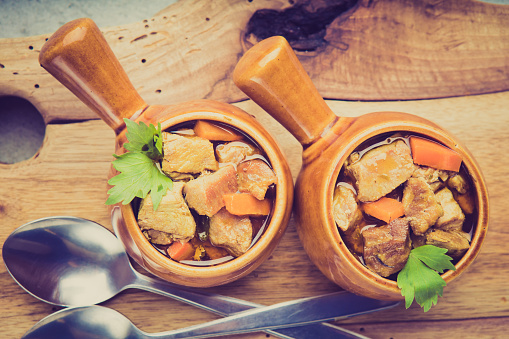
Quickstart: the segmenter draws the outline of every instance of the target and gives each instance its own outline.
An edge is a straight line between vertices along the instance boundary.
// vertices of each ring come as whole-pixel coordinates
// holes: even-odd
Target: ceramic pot
[[[377,112],[364,115],[357,118],[338,117],[332,112],[319,94],[286,40],[281,37],[271,37],[252,47],[240,60],[233,74],[235,84],[291,132],[303,146],[303,164],[295,186],[294,214],[296,218],[299,237],[309,257],[325,276],[340,286],[354,293],[378,299],[396,300],[403,299],[395,281],[384,278],[371,271],[353,256],[345,244],[334,221],[332,211],[333,194],[337,178],[346,159],[360,144],[371,138],[384,133],[405,132],[422,135],[439,142],[456,151],[462,156],[464,165],[470,175],[475,189],[477,214],[470,248],[456,264],[456,271],[446,271],[441,277],[448,283],[461,274],[472,262],[479,252],[488,228],[488,193],[480,168],[468,150],[449,133],[434,123],[414,115],[396,112]]]
[[[141,232],[131,204],[116,206],[113,210],[112,220],[117,235],[124,244],[129,255],[139,264],[150,272],[168,281],[183,285],[197,287],[206,287],[224,284],[245,276],[256,268],[268,258],[279,242],[287,226],[290,217],[293,198],[293,182],[287,162],[275,141],[263,127],[251,116],[237,107],[228,104],[207,100],[197,100],[169,106],[148,106],[134,88],[122,67],[94,22],[89,19],[78,19],[64,25],[50,37],[41,50],[39,60],[42,66],[102,118],[116,133],[116,154],[124,154],[123,144],[127,142],[124,118],[156,125],[160,123],[163,130],[182,123],[199,120],[207,120],[232,126],[249,136],[263,149],[277,177],[276,196],[269,224],[260,239],[244,254],[228,262],[213,266],[201,267],[191,266],[174,261],[164,255],[151,245]],[[113,169],[111,176],[118,174]]]

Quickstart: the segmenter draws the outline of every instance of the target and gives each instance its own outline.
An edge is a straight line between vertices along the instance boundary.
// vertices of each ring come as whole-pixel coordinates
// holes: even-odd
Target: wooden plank
[[[259,1],[252,3],[244,1],[230,0],[219,3],[204,1],[185,1],[172,4],[165,13],[137,23],[102,29],[103,34],[141,96],[150,104],[168,104],[195,99],[206,98],[227,101],[234,101],[245,97],[235,86],[229,76],[242,51],[239,41],[240,32],[254,10],[261,8],[280,8],[288,4],[283,1]],[[98,117],[60,84],[39,65],[38,54],[44,43],[52,32],[48,34],[33,37],[12,39],[0,39],[0,71],[1,77],[0,94],[21,96],[29,100],[41,113],[46,121],[96,119]]]
[[[327,101],[339,116],[357,116],[370,111],[395,110],[417,114],[438,123],[458,137],[473,153],[484,172],[490,195],[490,225],[483,249],[474,264],[445,290],[436,307],[426,314],[416,304],[406,311],[404,307],[339,322],[349,329],[373,337],[405,338],[416,334],[425,339],[445,334],[450,337],[503,337],[509,313],[509,275],[507,246],[509,225],[505,215],[509,165],[508,152],[509,92],[472,96],[474,94],[509,90],[509,7],[471,1],[393,0],[372,2],[362,0],[355,11],[339,17],[327,26],[325,39],[331,43],[313,52],[298,54],[322,94],[328,98],[371,100],[426,98],[457,96],[462,97],[434,100],[376,102]],[[92,219],[111,230],[108,210],[105,205],[107,176],[112,158],[114,135],[103,122],[96,120],[96,116],[38,66],[37,54],[49,34],[29,38],[0,40],[0,95],[15,95],[28,99],[40,110],[48,124],[43,147],[34,158],[14,165],[0,165],[0,243],[17,227],[32,220],[53,215],[70,215]],[[104,34],[141,95],[151,104],[165,104],[204,97],[233,102],[245,98],[230,80],[231,70],[253,37],[242,38],[248,21],[258,8],[283,10],[292,6],[286,1],[239,1],[210,2],[182,0],[143,22],[103,29]],[[278,302],[339,290],[313,266],[302,249],[292,220],[276,252],[259,268],[240,281],[207,290],[268,305]],[[218,318],[205,312],[158,295],[132,290],[103,304],[121,311],[142,329],[152,332],[174,329]],[[19,337],[38,320],[58,309],[33,298],[19,287],[0,262],[1,303],[0,337]],[[301,147],[289,133],[250,100],[237,104],[256,117],[278,140],[289,162],[294,179],[299,174]],[[306,5],[322,9],[330,3],[324,0]],[[265,334],[252,334],[241,338],[265,338]],[[65,120],[63,124],[50,123]]]
[[[305,58],[304,63],[323,97],[334,99],[363,100],[395,100],[437,98],[495,92],[509,89],[509,65],[507,57],[509,50],[509,7],[492,5],[477,1],[463,1],[391,0],[387,1],[361,1],[361,6],[346,21],[336,20],[328,27],[326,39],[330,38],[330,45],[318,56],[308,62]],[[325,74],[321,73],[323,69],[333,69]]]
[[[437,305],[425,314],[416,304],[406,311],[403,307],[340,322],[355,331],[361,325],[366,331],[361,333],[381,337],[394,333],[406,338],[408,331],[400,328],[402,322],[423,337],[431,337],[442,329],[454,337],[471,337],[472,327],[490,323],[486,319],[493,321],[494,327],[487,332],[495,337],[503,335],[505,331],[499,318],[507,321],[509,316],[508,293],[509,268],[505,264],[509,259],[506,245],[509,240],[509,225],[505,213],[506,206],[505,189],[508,183],[509,158],[503,155],[508,154],[509,122],[509,92],[494,94],[435,100],[369,103],[341,101],[327,101],[337,115],[356,116],[368,112],[382,110],[396,110],[417,114],[439,123],[462,140],[478,160],[486,178],[491,199],[491,219],[485,244],[477,260],[464,274],[446,288]],[[32,220],[53,215],[70,215],[92,219],[111,230],[108,210],[105,205],[107,176],[112,158],[114,136],[103,121],[95,121],[48,125],[44,145],[35,158],[13,165],[0,165],[0,244],[17,227]],[[269,305],[279,302],[340,290],[316,269],[302,249],[292,219],[285,235],[272,256],[256,270],[246,277],[226,286],[211,288],[206,290]],[[103,304],[122,312],[141,328],[149,332],[168,330],[216,319],[216,316],[161,296],[142,291],[130,290]],[[35,299],[22,290],[11,278],[0,262],[0,301],[3,306],[0,312],[0,337],[19,337],[40,319],[58,309]],[[276,137],[288,159],[294,179],[300,168],[301,148],[297,141],[272,118],[251,101],[237,104],[252,114]],[[465,327],[458,326],[452,331],[440,325],[445,324],[473,324]],[[265,338],[265,334],[254,334],[240,337],[253,338]]]
[[[360,0],[356,9],[339,16],[326,26],[323,45],[314,51],[299,53],[299,57],[323,96],[332,99],[357,100],[389,100],[433,98],[495,92],[509,90],[509,7],[484,3],[472,0],[435,1],[429,0],[414,1],[406,0],[376,1]],[[231,0],[219,2],[183,0],[170,6],[153,17],[141,22],[102,29],[105,36],[141,96],[150,104],[169,104],[203,97],[232,103],[246,98],[231,82],[231,73],[237,61],[253,40],[252,36],[245,36],[247,24],[257,9],[272,9],[281,11],[292,6],[286,1],[257,1]],[[98,118],[38,65],[38,52],[51,32],[46,34],[29,38],[0,39],[0,95],[14,95],[26,98],[40,110],[46,121],[94,119]],[[304,14],[334,5],[331,1],[304,2],[295,5],[304,5]]]
[[[400,322],[388,324],[381,323],[377,324],[344,325],[343,327],[352,331],[373,339],[384,338],[400,339],[405,338],[417,337],[421,339],[433,339],[442,337],[467,339],[490,338],[500,338],[507,328],[507,318],[486,318],[481,321],[476,319],[453,321],[435,321],[413,322]]]

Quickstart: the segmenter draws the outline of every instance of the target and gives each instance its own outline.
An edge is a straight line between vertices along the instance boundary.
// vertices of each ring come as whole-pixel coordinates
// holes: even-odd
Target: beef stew
[[[163,158],[160,165],[162,172],[173,180],[173,186],[165,195],[156,211],[153,210],[150,194],[144,199],[133,200],[133,209],[137,217],[138,223],[144,235],[160,252],[181,263],[198,266],[205,266],[223,263],[243,254],[259,239],[270,220],[270,215],[275,197],[275,187],[277,179],[262,149],[249,137],[236,129],[214,122],[200,120],[173,127],[162,133],[163,147]]]
[[[457,157],[452,150],[420,136],[397,133],[377,137],[362,144],[350,155],[340,171],[333,197],[333,216],[340,233],[351,253],[370,270],[383,277],[395,280],[395,274],[403,268],[407,260],[411,249],[427,244],[447,249],[447,254],[457,261],[469,249],[475,216],[475,193],[466,169],[463,165],[459,166]],[[412,138],[418,138],[431,143],[450,158],[445,161],[437,161],[434,155],[422,157],[431,157],[432,167],[422,163],[420,151],[412,148]]]

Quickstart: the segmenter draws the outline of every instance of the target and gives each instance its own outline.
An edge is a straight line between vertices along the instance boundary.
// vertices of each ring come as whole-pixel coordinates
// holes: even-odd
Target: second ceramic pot
[[[271,37],[257,44],[246,53],[239,62],[234,72],[234,80],[238,87],[290,131],[303,146],[303,164],[296,183],[294,210],[300,239],[309,257],[325,276],[340,286],[354,293],[378,299],[398,300],[403,298],[395,280],[382,277],[366,267],[350,252],[335,223],[332,212],[333,194],[339,174],[347,158],[359,145],[376,136],[401,132],[420,135],[441,143],[460,154],[474,186],[477,213],[470,248],[455,265],[456,271],[449,270],[441,276],[448,283],[461,274],[472,262],[479,252],[487,231],[488,223],[488,193],[481,171],[474,158],[466,148],[446,131],[434,123],[414,115],[395,112],[376,112],[356,118],[337,117],[329,108],[316,89],[286,40],[281,37]]]

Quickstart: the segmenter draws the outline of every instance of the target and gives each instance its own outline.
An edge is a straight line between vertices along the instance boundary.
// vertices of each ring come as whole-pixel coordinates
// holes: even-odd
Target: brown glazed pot
[[[338,117],[332,112],[319,94],[286,40],[281,37],[271,37],[252,47],[240,60],[233,74],[235,84],[291,132],[303,146],[303,164],[296,183],[294,210],[300,239],[309,257],[325,276],[342,287],[354,293],[377,299],[398,300],[403,298],[395,281],[384,278],[369,270],[352,255],[343,241],[332,216],[333,191],[340,171],[349,154],[364,141],[383,133],[402,131],[423,135],[435,140],[460,153],[475,187],[478,214],[470,248],[457,263],[455,271],[450,270],[441,275],[448,284],[470,265],[479,252],[488,228],[488,193],[482,174],[475,160],[468,150],[449,133],[430,121],[411,114],[394,112],[379,112],[366,114],[357,118]]]
[[[168,281],[183,285],[197,287],[206,287],[224,284],[245,276],[267,259],[279,242],[287,226],[290,217],[293,198],[293,182],[287,162],[275,141],[263,127],[251,116],[237,107],[228,104],[207,100],[192,101],[170,106],[148,106],[134,88],[122,67],[94,22],[89,19],[78,19],[64,25],[50,37],[41,50],[39,60],[42,66],[102,118],[116,133],[116,153],[121,154],[125,152],[123,144],[127,142],[124,118],[156,125],[160,123],[163,130],[172,126],[194,120],[209,120],[231,125],[251,137],[264,150],[278,179],[276,187],[276,197],[270,222],[261,238],[243,255],[228,262],[214,266],[204,267],[190,266],[173,261],[156,250],[143,235],[137,223],[131,204],[115,206],[112,210],[112,220],[116,233],[133,259],[150,272]],[[113,169],[110,177],[117,173]]]

